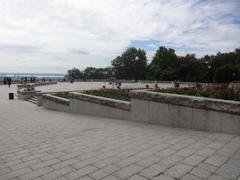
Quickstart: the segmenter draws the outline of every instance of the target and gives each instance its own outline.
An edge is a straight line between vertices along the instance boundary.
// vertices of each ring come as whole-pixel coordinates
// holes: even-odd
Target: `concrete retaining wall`
[[[107,98],[88,95],[80,93],[71,93],[70,106],[70,111],[74,113],[90,115],[104,117],[108,118],[112,118],[126,120],[130,120],[130,102],[128,102],[117,100]]]
[[[70,103],[69,100],[68,100],[64,98],[58,97],[48,94],[43,94],[42,96],[42,100],[43,106],[44,108],[53,110],[66,112],[70,112],[69,103]]]
[[[24,100],[25,100],[31,97],[32,96],[33,96],[40,92],[41,91],[33,90],[28,90],[30,91],[22,89],[17,91],[18,97],[19,99]]]
[[[144,91],[135,91],[131,92],[131,103],[131,119],[136,121],[147,122],[147,123],[164,125],[174,127],[178,127],[198,130],[214,132],[219,132],[235,134],[240,134],[240,102],[233,101],[219,100],[207,98],[171,94],[150,92]]]
[[[19,84],[17,86],[18,91],[19,90],[24,88],[28,88],[41,86],[52,85],[57,84],[57,81],[47,81],[45,82],[39,82],[33,83]]]
[[[88,115],[104,117],[109,118],[126,120],[130,120],[130,102],[127,102],[118,100],[114,100],[107,98],[88,95],[80,93],[70,93],[72,94],[70,100],[65,99],[63,98],[48,94],[43,94],[40,96],[38,96],[39,105],[41,105],[42,104],[44,108],[61,111],[74,113]]]
[[[68,100],[68,108],[64,105],[60,105],[57,103],[65,103],[65,101],[53,99],[48,99],[55,97],[51,95],[47,99],[54,102],[49,102],[44,100],[47,95],[43,95],[43,106],[46,108],[80,114],[84,114],[109,118],[137,121],[146,123],[163,125],[167,126],[185,128],[213,132],[218,132],[236,134],[240,134],[240,102],[232,101],[219,100],[207,98],[187,96],[177,95],[171,94],[150,92],[145,90],[133,91],[130,93],[131,97],[131,102],[120,101],[107,98],[100,97],[82,94],[80,93],[72,93],[70,100]]]

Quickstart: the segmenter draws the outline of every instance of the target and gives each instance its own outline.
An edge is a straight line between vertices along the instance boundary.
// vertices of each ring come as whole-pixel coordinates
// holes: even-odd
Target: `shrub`
[[[229,88],[224,85],[219,85],[221,86],[208,86],[204,88],[200,87],[192,87],[174,88],[160,89],[155,89],[152,91],[166,93],[181,94],[185,95],[198,96],[212,98],[220,99],[231,100],[240,101],[240,88]]]

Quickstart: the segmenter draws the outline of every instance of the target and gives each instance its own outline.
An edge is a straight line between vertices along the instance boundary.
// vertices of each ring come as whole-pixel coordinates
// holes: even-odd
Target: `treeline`
[[[137,49],[134,47],[129,48],[119,56],[112,60],[110,67],[105,68],[101,68],[87,67],[84,71],[74,68],[67,72],[67,79],[74,79],[78,80],[83,79],[109,79],[114,77],[118,79],[145,80],[162,80],[171,81],[175,80],[193,82],[225,82],[240,81],[240,49],[236,49],[234,52],[224,53],[220,53],[220,52],[215,55],[207,55],[201,58],[197,58],[194,54],[187,54],[184,56],[180,56],[176,55],[175,50],[161,46],[156,52],[150,63],[148,64],[145,50],[141,49]]]

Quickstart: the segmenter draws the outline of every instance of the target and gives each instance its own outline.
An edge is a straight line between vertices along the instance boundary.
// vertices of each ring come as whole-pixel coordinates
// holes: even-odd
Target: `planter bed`
[[[103,97],[108,98],[119,100],[126,101],[130,101],[130,95],[129,97],[130,89],[101,89],[99,90],[91,90],[83,91],[84,94],[86,94],[90,95]]]
[[[49,109],[53,109],[61,111],[66,111],[72,113],[84,114],[109,118],[136,121],[152,124],[156,124],[168,126],[213,132],[219,132],[235,134],[240,134],[240,101],[234,101],[192,96],[179,94],[155,92],[148,90],[133,90],[128,95],[131,99],[131,101],[125,101],[109,98],[83,93],[77,92],[72,92],[67,95],[68,99],[51,95],[43,95],[46,102],[43,102],[43,106]],[[48,105],[45,105],[47,101]]]
[[[224,86],[208,86],[204,87],[192,87],[174,88],[161,89],[159,88],[151,90],[154,92],[165,93],[167,93],[176,94],[194,96],[211,98],[227,100],[240,101],[240,88],[228,88]]]
[[[56,92],[58,93],[53,93],[54,96],[60,97],[66,99],[70,99],[71,95],[70,96],[70,92]]]

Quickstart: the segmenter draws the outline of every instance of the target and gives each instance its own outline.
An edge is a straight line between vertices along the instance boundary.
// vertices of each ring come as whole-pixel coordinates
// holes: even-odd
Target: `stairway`
[[[35,96],[31,96],[31,97],[26,100],[26,101],[30,102],[34,104],[37,104],[37,97]]]

